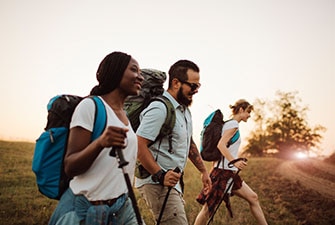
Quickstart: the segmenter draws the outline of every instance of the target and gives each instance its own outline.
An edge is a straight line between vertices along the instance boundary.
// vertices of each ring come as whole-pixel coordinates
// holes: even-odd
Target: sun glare
[[[299,159],[303,159],[308,158],[307,154],[306,154],[302,152],[298,152],[294,155]]]

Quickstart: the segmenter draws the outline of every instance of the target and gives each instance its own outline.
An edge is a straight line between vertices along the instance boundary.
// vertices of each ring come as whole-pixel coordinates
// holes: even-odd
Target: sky
[[[307,112],[308,123],[311,127],[321,125],[327,128],[320,147],[327,154],[335,152],[335,124],[334,120],[335,72],[335,0],[329,0],[174,0],[165,1],[157,0],[101,0],[91,1],[85,0],[59,1],[32,0],[28,1],[10,0],[0,0],[0,25],[1,29],[0,54],[0,140],[35,141],[43,130],[46,124],[47,113],[46,106],[50,98],[58,94],[73,94],[85,96],[97,82],[95,74],[101,60],[108,54],[114,51],[123,51],[133,56],[139,63],[141,68],[154,68],[167,72],[170,66],[178,60],[187,59],[194,61],[200,68],[200,81],[202,85],[191,107],[194,123],[194,139],[198,144],[203,121],[208,114],[219,107],[227,118],[231,113],[228,106],[241,98],[247,99],[251,103],[257,99],[274,100],[276,91],[290,92],[297,91],[303,105],[309,108]],[[250,121],[239,125],[245,140],[254,124]]]

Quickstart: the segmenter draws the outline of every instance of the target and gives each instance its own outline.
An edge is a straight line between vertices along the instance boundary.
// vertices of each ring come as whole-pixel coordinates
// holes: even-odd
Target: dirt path
[[[284,161],[276,170],[283,176],[289,179],[294,181],[298,181],[307,188],[312,189],[318,192],[328,198],[335,200],[335,181],[328,180],[317,177],[307,173],[299,169],[296,165],[299,161]],[[311,160],[311,165],[317,168],[330,174],[335,174],[335,167],[321,161]]]
[[[311,164],[312,165],[317,168],[321,170],[330,174],[335,175],[335,166],[332,165],[319,160],[311,159],[309,161]]]

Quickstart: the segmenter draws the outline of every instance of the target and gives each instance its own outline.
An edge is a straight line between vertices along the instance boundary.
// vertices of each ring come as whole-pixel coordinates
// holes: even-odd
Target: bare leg
[[[246,200],[249,204],[251,212],[257,221],[259,225],[267,225],[267,221],[266,220],[263,212],[259,202],[257,194],[244,182],[243,181],[242,186],[240,189],[234,191],[234,194],[241,198]]]
[[[206,225],[209,218],[209,214],[207,204],[206,202],[197,216],[195,220],[194,225]]]

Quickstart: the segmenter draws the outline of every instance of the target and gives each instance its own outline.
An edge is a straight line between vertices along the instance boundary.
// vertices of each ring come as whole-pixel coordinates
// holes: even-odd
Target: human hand
[[[247,167],[247,162],[248,161],[240,160],[238,161],[233,164],[237,169],[242,170],[246,165]]]
[[[207,171],[206,171],[204,172],[203,172],[201,176],[203,185],[203,190],[205,194],[208,194],[212,187],[212,183],[209,175]]]
[[[174,170],[168,170],[165,175],[164,178],[164,186],[173,187],[178,183],[180,178],[181,178],[181,173],[179,168],[178,167]]]
[[[100,145],[102,148],[109,147],[116,147],[125,148],[127,144],[127,136],[128,128],[117,127],[113,126],[108,126],[104,131],[102,135],[99,137],[99,141]]]

